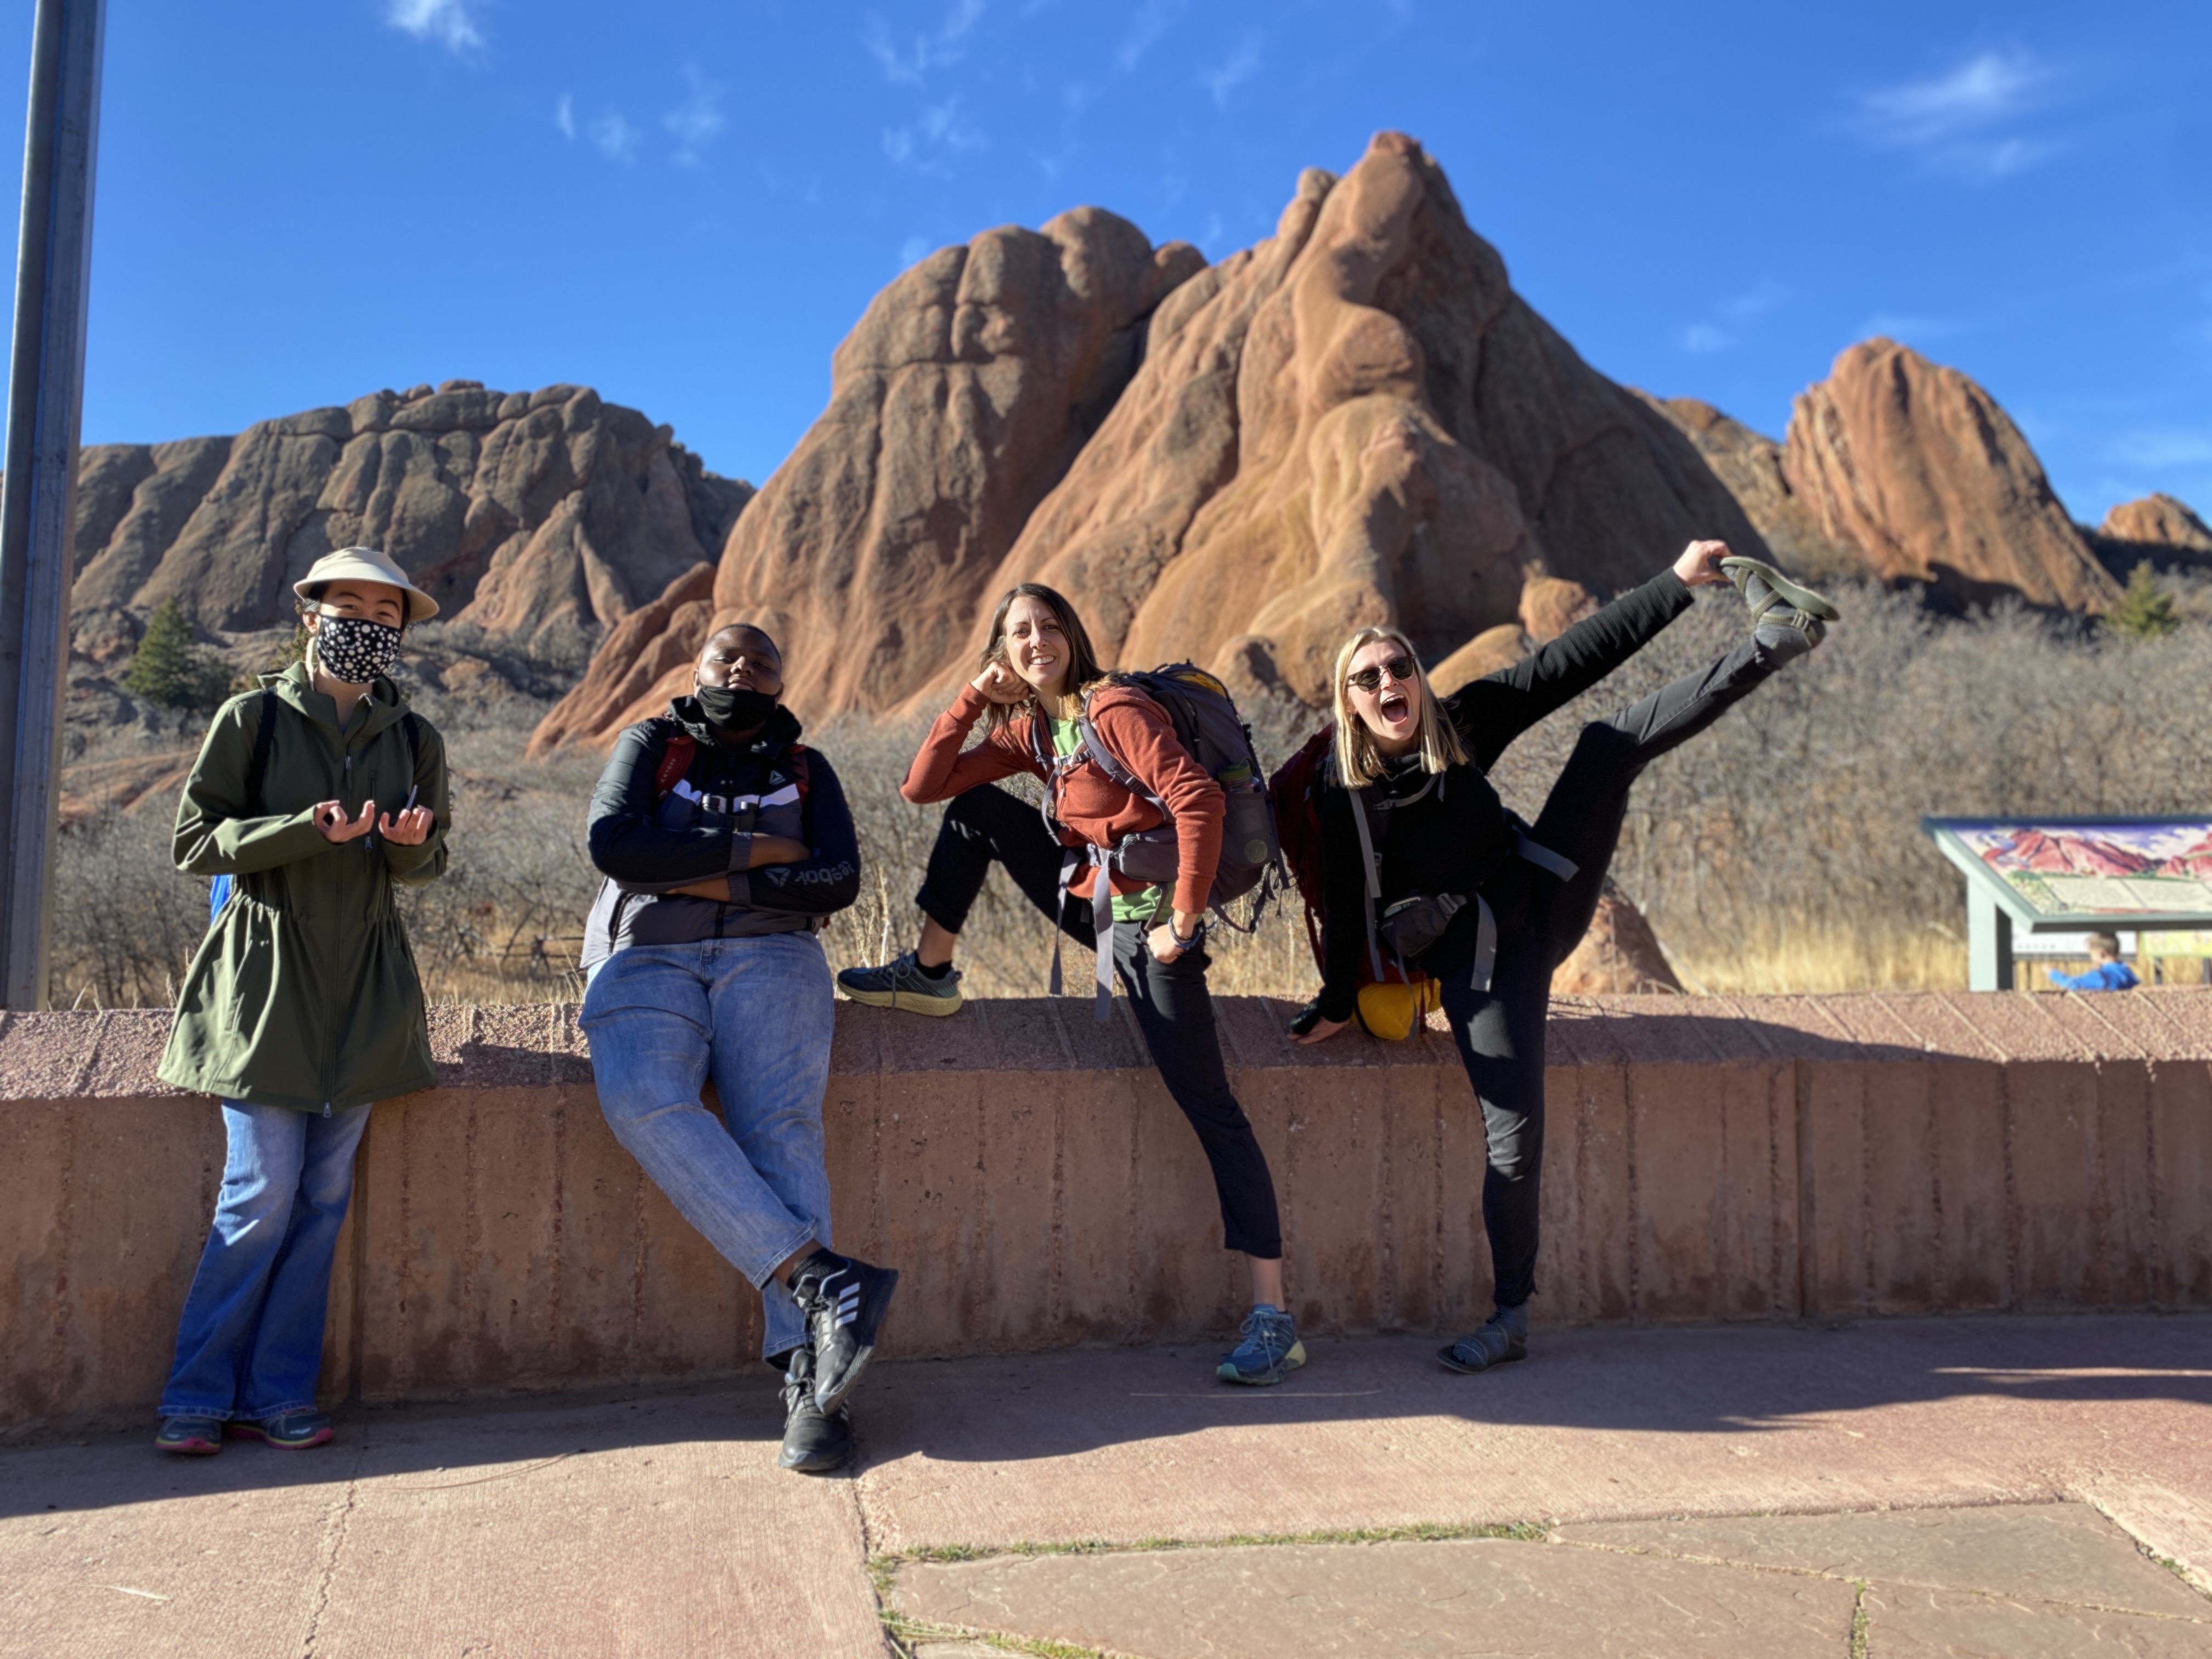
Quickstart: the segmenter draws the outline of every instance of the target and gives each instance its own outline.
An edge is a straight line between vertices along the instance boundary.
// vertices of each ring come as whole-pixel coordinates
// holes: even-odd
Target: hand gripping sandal
[[[1825,636],[1826,624],[1840,619],[1839,610],[1825,597],[1791,580],[1769,562],[1745,556],[1731,556],[1722,558],[1720,567],[1739,590],[1750,610],[1754,637],[1778,665],[1816,647]]]

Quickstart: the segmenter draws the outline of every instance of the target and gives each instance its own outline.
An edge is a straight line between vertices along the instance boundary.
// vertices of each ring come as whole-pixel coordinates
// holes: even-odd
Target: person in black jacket
[[[1526,1357],[1527,1300],[1534,1291],[1542,1139],[1545,1021],[1553,972],[1577,945],[1593,916],[1635,779],[1651,761],[1702,731],[1783,665],[1819,643],[1835,608],[1761,562],[1729,556],[1723,543],[1694,542],[1671,568],[1587,618],[1516,665],[1437,701],[1405,636],[1393,629],[1363,629],[1340,652],[1334,678],[1335,744],[1318,797],[1324,878],[1323,989],[1291,1026],[1301,1042],[1326,1041],[1352,1019],[1363,957],[1379,979],[1386,956],[1433,977],[1484,1115],[1487,1155],[1482,1207],[1493,1259],[1497,1312],[1480,1329],[1439,1351],[1445,1365],[1468,1372]],[[1691,587],[1735,580],[1753,608],[1753,633],[1703,671],[1674,682],[1605,720],[1585,726],[1533,830],[1506,811],[1485,774],[1517,735],[1600,681],[1692,605]]]
[[[588,835],[592,860],[606,878],[588,919],[583,961],[589,981],[582,1013],[603,1113],[615,1133],[684,1217],[763,1293],[764,1358],[786,1376],[782,1466],[812,1473],[836,1467],[850,1451],[847,1395],[868,1358],[898,1273],[833,1253],[820,1108],[828,1077],[834,1008],[830,970],[816,933],[860,891],[857,835],[836,775],[824,757],[799,744],[799,722],[781,705],[781,655],[765,632],[739,624],[714,634],[696,663],[694,692],[622,733],[592,797]],[[710,1075],[722,1109],[719,1121],[700,1099]]]

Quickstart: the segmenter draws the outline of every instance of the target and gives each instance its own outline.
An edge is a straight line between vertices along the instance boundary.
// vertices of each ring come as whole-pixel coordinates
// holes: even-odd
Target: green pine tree
[[[213,711],[229,695],[231,675],[216,653],[194,644],[191,630],[174,599],[165,601],[152,615],[122,684],[132,694],[167,707],[202,712]]]
[[[2140,640],[2160,637],[2175,632],[2181,625],[2172,597],[2158,584],[2151,564],[2148,560],[2136,563],[2131,570],[2120,603],[2105,616],[2106,625],[2124,636]]]

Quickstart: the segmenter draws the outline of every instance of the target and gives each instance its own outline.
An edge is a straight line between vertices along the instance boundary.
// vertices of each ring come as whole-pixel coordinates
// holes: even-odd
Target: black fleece
[[[1469,684],[1441,702],[1471,756],[1469,763],[1432,776],[1419,771],[1418,761],[1380,780],[1366,792],[1369,823],[1381,862],[1382,905],[1419,893],[1477,894],[1493,883],[1515,855],[1516,827],[1485,774],[1516,737],[1607,677],[1695,602],[1687,586],[1669,569],[1622,596],[1506,670]],[[1364,862],[1346,793],[1333,786],[1317,793],[1325,884],[1322,1015],[1333,1022],[1352,1017],[1366,945]],[[1472,959],[1477,913],[1468,905],[1428,957],[1440,964]]]

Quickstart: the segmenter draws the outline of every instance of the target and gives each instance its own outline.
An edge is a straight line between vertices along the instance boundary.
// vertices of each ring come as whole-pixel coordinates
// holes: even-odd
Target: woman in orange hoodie
[[[950,801],[917,901],[926,917],[917,947],[885,965],[843,970],[838,984],[855,1001],[928,1014],[953,1014],[962,1006],[953,957],[958,933],[994,861],[1076,943],[1097,950],[1100,924],[1109,932],[1110,962],[1168,1090],[1197,1132],[1215,1179],[1228,1249],[1247,1256],[1253,1304],[1237,1346],[1218,1369],[1224,1382],[1278,1383],[1305,1359],[1283,1298],[1280,1229],[1270,1169],[1226,1078],[1206,983],[1204,915],[1218,858],[1224,807],[1223,790],[1179,742],[1167,713],[1139,690],[1117,684],[1100,667],[1079,617],[1054,589],[1025,582],[999,601],[978,673],[933,724],[901,789],[915,805]],[[1163,825],[1158,800],[1174,825],[1177,869],[1173,881],[1150,882],[1108,869],[1103,858],[1128,836]],[[1103,745],[1142,787],[1142,794],[1117,782],[1085,754],[1080,724],[1086,717]],[[1045,784],[1043,814],[994,785],[1024,772]],[[963,748],[980,720],[982,741]],[[1109,950],[1097,950],[1103,982]]]

